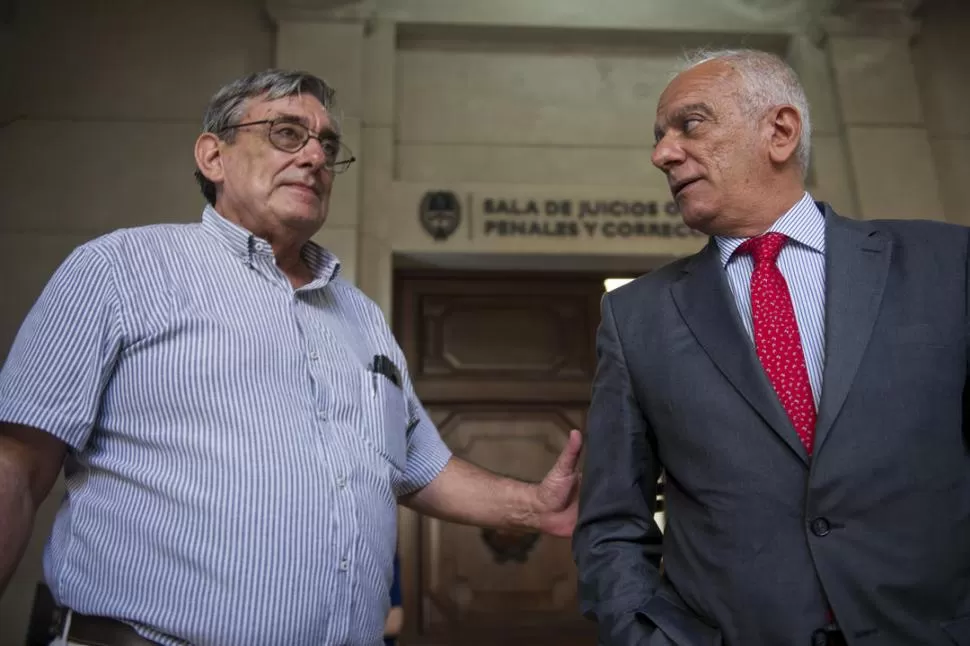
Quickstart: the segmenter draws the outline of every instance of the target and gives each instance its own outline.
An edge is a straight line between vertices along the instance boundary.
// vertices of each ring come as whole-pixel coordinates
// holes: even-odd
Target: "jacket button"
[[[823,629],[818,629],[812,633],[811,642],[811,646],[827,646],[828,642],[828,638],[826,633]]]
[[[810,527],[813,534],[819,537],[824,537],[830,533],[831,527],[829,521],[823,517],[818,517],[811,521]]]

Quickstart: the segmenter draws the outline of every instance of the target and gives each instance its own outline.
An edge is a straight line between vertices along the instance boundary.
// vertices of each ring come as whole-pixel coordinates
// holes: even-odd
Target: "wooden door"
[[[553,463],[572,428],[583,429],[595,364],[594,342],[604,278],[597,276],[468,275],[451,272],[444,274],[398,274],[396,281],[395,326],[419,395],[454,454],[495,472],[530,481],[539,481]],[[407,619],[403,644],[562,645],[595,646],[594,626],[578,614],[576,575],[568,539],[490,531],[422,518],[405,510],[401,525],[402,579]]]

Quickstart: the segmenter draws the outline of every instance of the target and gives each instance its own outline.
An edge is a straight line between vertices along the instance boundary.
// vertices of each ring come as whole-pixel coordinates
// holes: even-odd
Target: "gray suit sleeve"
[[[597,364],[586,428],[586,452],[580,499],[579,516],[573,539],[573,550],[578,569],[580,603],[583,614],[597,622],[600,646],[658,646],[670,644],[709,644],[708,627],[700,624],[661,575],[662,534],[654,518],[658,478],[660,470],[652,429],[636,400],[608,295],[602,300],[602,321],[597,333]]]

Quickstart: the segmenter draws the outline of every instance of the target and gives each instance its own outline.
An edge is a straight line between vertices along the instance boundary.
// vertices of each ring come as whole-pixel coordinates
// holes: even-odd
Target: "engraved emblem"
[[[461,207],[458,197],[451,191],[433,191],[427,193],[422,200],[419,211],[420,222],[425,231],[437,241],[447,240],[457,229],[461,220]]]

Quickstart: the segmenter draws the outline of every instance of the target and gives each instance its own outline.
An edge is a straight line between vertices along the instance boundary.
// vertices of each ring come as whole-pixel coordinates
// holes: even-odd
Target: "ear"
[[[774,164],[785,165],[794,155],[800,141],[802,130],[801,117],[797,109],[790,105],[775,107],[769,114],[768,121],[770,130],[768,143],[769,147],[769,157]]]
[[[194,154],[197,167],[205,178],[214,183],[219,183],[223,181],[224,177],[223,159],[221,153],[220,139],[213,133],[203,133],[198,138],[195,145]]]

